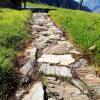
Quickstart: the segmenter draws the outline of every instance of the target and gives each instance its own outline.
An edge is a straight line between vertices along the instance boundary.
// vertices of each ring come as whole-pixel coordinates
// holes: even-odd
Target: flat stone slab
[[[61,66],[51,66],[48,64],[42,64],[40,67],[39,71],[44,74],[47,75],[51,75],[61,77],[66,77],[71,78],[72,77],[71,70],[69,68]]]
[[[64,41],[58,41],[56,44],[50,45],[43,50],[43,54],[65,54],[70,53],[68,52],[74,48],[72,44],[70,42]]]
[[[23,98],[22,100],[44,100],[44,93],[43,86],[41,82],[37,82],[39,83],[34,84],[29,92],[29,94],[26,94]]]
[[[47,54],[43,54],[38,60],[38,62],[43,63],[43,62],[46,63],[54,64],[63,65],[65,66],[70,65],[70,64],[75,62],[75,59],[71,56],[73,55],[67,54],[69,55],[59,55]]]

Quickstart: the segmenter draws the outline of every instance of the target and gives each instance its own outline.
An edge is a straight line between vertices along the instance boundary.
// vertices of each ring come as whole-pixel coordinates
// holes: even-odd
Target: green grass
[[[54,8],[57,10],[51,10],[50,9],[49,14],[53,19],[57,25],[63,29],[68,33],[69,37],[71,37],[76,44],[81,48],[82,48],[85,53],[86,53],[90,52],[88,51],[89,47],[94,46],[92,45],[96,45],[96,49],[93,51],[94,57],[93,55],[94,63],[96,63],[100,65],[100,14],[98,14],[86,12],[81,11],[77,10],[71,10],[60,8],[55,7],[46,5],[45,4],[41,4],[27,3],[27,5],[40,8],[47,8],[54,9]]]
[[[50,14],[51,16],[56,23],[58,25],[62,28],[67,32],[68,32],[70,37],[72,37],[75,43],[79,45],[78,46],[84,50],[85,53],[86,51],[86,53],[90,51],[88,50],[91,46],[96,45],[96,49],[93,51],[94,55],[94,62],[100,64],[99,61],[100,63],[100,27],[99,29],[100,25],[100,15],[98,14],[96,14],[85,12],[80,11],[76,10],[77,11],[72,10],[58,9],[59,10],[51,11],[49,12],[49,16]]]
[[[8,93],[13,87],[14,84],[15,86],[16,81],[14,73],[13,63],[12,62],[15,56],[16,52],[18,52],[20,46],[22,42],[29,38],[29,35],[27,33],[27,24],[29,23],[27,23],[30,17],[31,13],[30,11],[19,11],[5,8],[4,10],[4,8],[0,8],[0,100],[5,100],[5,97]]]

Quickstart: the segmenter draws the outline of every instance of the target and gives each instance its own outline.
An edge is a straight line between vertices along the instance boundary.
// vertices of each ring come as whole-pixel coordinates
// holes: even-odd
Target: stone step
[[[52,44],[48,46],[43,50],[43,54],[55,54],[58,55],[56,54],[61,55],[68,54],[70,50],[73,50],[74,48],[74,47],[70,42],[66,41],[57,41],[57,43],[56,44]]]
[[[75,62],[75,60],[72,56],[71,54],[65,55],[59,55],[47,54],[43,54],[37,61],[40,63],[46,63],[55,64],[67,66],[70,65],[70,64]]]
[[[47,13],[33,13],[32,20],[32,34],[34,39],[33,42],[32,46],[37,48],[39,51],[40,49],[42,54],[40,58],[38,58],[37,62],[40,67],[38,70],[41,73],[46,77],[46,83],[43,79],[42,81],[46,87],[46,91],[48,98],[48,100],[88,100],[90,99],[86,96],[88,95],[83,94],[81,90],[85,91],[86,94],[88,92],[84,90],[84,84],[80,84],[83,83],[79,80],[78,79],[76,80],[73,73],[72,74],[72,69],[71,69],[67,67],[75,68],[75,74],[77,71],[77,75],[83,79],[84,79],[84,81],[90,85],[90,83],[94,83],[92,84],[95,85],[94,91],[95,89],[96,91],[97,100],[99,100],[100,98],[100,87],[99,85],[100,79],[94,76],[92,76],[95,72],[91,68],[85,67],[88,65],[86,60],[80,58],[81,53],[78,51],[77,50],[71,42],[67,41],[65,41],[65,37],[62,30],[54,24],[54,23],[48,15]],[[46,99],[44,97],[46,96],[44,92],[43,85],[41,82],[36,82],[31,88],[23,97],[21,100],[42,100]],[[34,70],[34,61],[36,60],[35,56],[36,52],[36,49],[30,49],[25,51],[25,55],[27,56],[28,61],[20,70],[20,71],[26,78],[22,79],[25,82],[27,79],[27,75],[32,76],[32,74]],[[73,85],[67,81],[64,79],[70,79],[70,82],[71,82],[75,85]],[[24,93],[23,89],[20,93],[22,96]],[[79,57],[80,60],[76,59],[76,57]],[[57,75],[57,79],[56,77]]]
[[[62,66],[52,66],[48,64],[42,64],[40,67],[39,72],[40,72],[46,75],[50,75],[60,77],[66,77],[64,78],[68,77],[66,78],[72,78],[71,70],[69,68]]]

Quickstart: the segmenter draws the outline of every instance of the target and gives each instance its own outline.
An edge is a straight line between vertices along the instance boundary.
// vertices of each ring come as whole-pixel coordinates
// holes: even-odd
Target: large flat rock
[[[39,71],[44,74],[47,75],[51,75],[61,77],[66,77],[71,78],[72,77],[71,70],[69,68],[61,66],[51,66],[48,64],[42,64],[40,67]]]
[[[65,41],[58,41],[56,44],[50,45],[43,50],[43,54],[66,54],[75,47],[69,42]]]
[[[47,54],[43,54],[38,60],[38,62],[43,63],[41,62],[53,64],[64,65],[65,66],[70,65],[70,64],[75,62],[75,59],[71,56],[73,55],[67,54],[69,55],[59,55]]]
[[[44,100],[44,93],[43,86],[41,82],[37,82],[39,83],[34,84],[30,91],[29,90],[29,94],[27,94],[24,96],[22,100]]]

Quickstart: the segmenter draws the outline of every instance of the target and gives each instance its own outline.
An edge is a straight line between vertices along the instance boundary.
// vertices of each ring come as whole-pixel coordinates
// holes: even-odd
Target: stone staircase
[[[100,100],[100,78],[96,77],[95,71],[94,67],[90,67],[87,60],[82,57],[82,53],[79,51],[77,49],[70,41],[66,40],[66,38],[63,32],[60,28],[56,26],[47,13],[33,13],[32,20],[32,34],[33,40],[31,46],[31,48],[26,49],[24,53],[26,61],[25,65],[21,67],[20,71],[22,75],[21,76],[21,82],[20,87],[16,92],[16,100]],[[33,84],[31,84],[30,88],[27,90],[23,89],[23,83],[27,84],[31,79],[31,81],[33,80],[35,75],[38,75],[35,73],[39,73],[39,77],[43,77]]]

